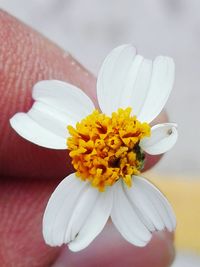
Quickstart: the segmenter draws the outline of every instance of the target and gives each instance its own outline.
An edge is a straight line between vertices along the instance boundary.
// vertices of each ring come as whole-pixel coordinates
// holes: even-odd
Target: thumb
[[[1,175],[8,177],[17,177],[38,178],[38,176],[49,179],[57,177],[65,177],[70,170],[71,166],[69,163],[66,169],[66,151],[52,151],[48,149],[41,148],[28,142],[17,135],[11,128],[9,124],[9,120],[16,112],[27,111],[32,105],[31,91],[33,86],[37,81],[47,79],[55,79],[67,81],[81,88],[95,101],[96,97],[95,88],[96,79],[90,74],[76,61],[70,55],[66,53],[57,46],[26,26],[7,14],[0,11],[0,60],[1,64],[0,81],[0,90],[1,122],[0,135],[1,139],[0,148],[1,148],[0,159],[1,164],[0,169]]]

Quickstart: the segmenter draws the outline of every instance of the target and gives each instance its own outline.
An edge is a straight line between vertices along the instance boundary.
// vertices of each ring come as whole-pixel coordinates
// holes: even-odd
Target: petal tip
[[[20,132],[21,132],[20,122],[21,118],[25,117],[26,115],[26,114],[22,112],[17,112],[19,113],[14,114],[9,120],[11,127],[21,136]]]
[[[78,245],[74,242],[70,242],[69,244],[68,242],[68,247],[70,251],[75,252],[81,251],[82,249],[87,248],[85,246],[83,247],[79,245]]]

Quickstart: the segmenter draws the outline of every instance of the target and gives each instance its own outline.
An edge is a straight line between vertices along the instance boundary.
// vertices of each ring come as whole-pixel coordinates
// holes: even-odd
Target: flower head
[[[116,48],[107,56],[100,70],[97,82],[97,92],[98,100],[101,111],[96,110],[91,100],[81,90],[70,84],[54,80],[38,82],[33,89],[33,98],[35,102],[30,110],[26,113],[18,113],[11,118],[11,126],[24,138],[38,145],[54,149],[69,149],[73,165],[76,172],[65,178],[54,191],[48,203],[44,214],[43,225],[43,233],[46,243],[52,246],[59,246],[66,242],[71,250],[77,251],[87,247],[103,228],[110,215],[113,222],[124,238],[131,243],[138,246],[145,246],[151,238],[152,232],[166,228],[171,232],[175,227],[175,218],[171,206],[157,188],[139,175],[145,163],[145,152],[153,155],[163,153],[171,149],[177,139],[176,124],[172,123],[159,124],[151,127],[149,123],[160,113],[167,100],[173,85],[174,77],[174,64],[171,58],[159,56],[153,61],[145,59],[141,56],[136,54],[135,48],[130,45],[123,45]]]
[[[67,126],[71,136],[67,141],[68,149],[71,151],[69,155],[71,156],[73,165],[75,169],[77,176],[84,180],[89,180],[93,186],[98,188],[100,191],[104,191],[106,186],[112,186],[118,179],[122,178],[127,185],[131,187],[132,181],[132,175],[139,174],[144,162],[144,154],[139,146],[140,141],[145,137],[150,137],[150,126],[146,123],[140,123],[136,118],[131,116],[131,108],[124,109],[126,110],[120,109],[109,117],[96,110],[76,125],[76,129],[71,126]]]

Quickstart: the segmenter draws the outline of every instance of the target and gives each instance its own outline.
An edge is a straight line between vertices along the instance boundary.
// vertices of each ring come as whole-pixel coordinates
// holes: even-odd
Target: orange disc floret
[[[76,171],[76,175],[83,180],[89,180],[93,186],[98,188],[100,191],[104,191],[105,187],[113,185],[121,177],[127,185],[131,187],[132,181],[132,175],[136,175],[139,174],[144,162],[144,154],[139,147],[139,143],[142,138],[150,136],[150,128],[149,124],[139,122],[135,116],[131,116],[131,108],[127,108],[125,109],[118,109],[118,111],[113,113],[111,117],[105,115],[96,110],[91,114],[76,124],[76,128],[68,125],[68,131],[71,136],[67,139],[67,144],[70,151],[70,156],[72,159],[72,163]]]

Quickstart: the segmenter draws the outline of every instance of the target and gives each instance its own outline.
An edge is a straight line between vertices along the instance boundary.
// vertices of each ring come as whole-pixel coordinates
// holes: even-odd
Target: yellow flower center
[[[72,163],[76,171],[76,175],[85,181],[89,180],[92,186],[97,187],[100,191],[104,191],[105,187],[113,185],[121,177],[129,187],[132,185],[132,175],[137,175],[143,167],[144,161],[144,152],[139,148],[139,143],[142,138],[150,136],[150,128],[149,124],[139,122],[135,116],[131,116],[131,108],[125,109],[118,109],[118,111],[113,113],[111,117],[105,115],[96,110],[91,114],[76,124],[76,128],[68,125],[68,130],[71,136],[67,140],[68,149],[70,150],[70,156],[72,159]]]

